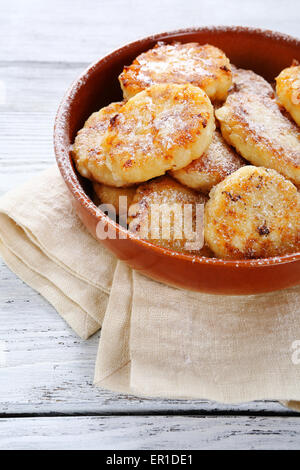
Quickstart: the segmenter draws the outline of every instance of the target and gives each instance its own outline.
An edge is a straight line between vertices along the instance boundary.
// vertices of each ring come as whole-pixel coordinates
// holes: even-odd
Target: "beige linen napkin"
[[[113,390],[145,396],[157,396],[175,398],[204,398],[226,402],[238,402],[260,399],[300,400],[300,346],[295,342],[300,340],[299,302],[300,287],[265,295],[231,297],[210,295],[179,290],[148,279],[119,262],[89,235],[73,211],[69,194],[56,168],[51,168],[20,188],[9,193],[0,199],[0,252],[7,264],[25,281],[46,297],[79,335],[86,338],[100,328],[105,313],[95,372],[95,384]],[[299,404],[289,402],[295,409]]]
[[[19,277],[45,297],[76,332],[80,336],[86,339],[100,328],[105,312],[110,288],[116,264],[116,259],[96,241],[89,234],[74,212],[70,195],[56,167],[52,167],[37,176],[21,187],[7,193],[0,200],[0,253],[6,263]]]
[[[300,286],[274,293],[254,296],[218,296],[185,291],[166,286],[132,271],[124,263],[119,263],[116,270],[101,335],[95,373],[95,384],[121,392],[128,392],[142,396],[155,396],[173,398],[203,398],[230,403],[264,399],[300,399],[300,366],[294,341],[300,340]]]

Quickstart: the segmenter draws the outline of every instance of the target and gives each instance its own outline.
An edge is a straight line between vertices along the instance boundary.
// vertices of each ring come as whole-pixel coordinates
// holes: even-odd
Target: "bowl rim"
[[[300,40],[287,34],[267,29],[255,28],[244,26],[209,26],[185,28],[155,34],[140,38],[115,49],[91,64],[74,80],[66,91],[60,103],[55,117],[54,132],[54,146],[57,164],[65,182],[72,195],[84,209],[88,211],[95,221],[104,223],[113,227],[116,232],[117,238],[129,239],[134,243],[149,250],[155,251],[158,255],[170,257],[194,264],[211,265],[233,268],[261,268],[272,265],[279,265],[300,260],[300,252],[291,253],[285,255],[266,258],[235,260],[230,260],[219,258],[211,258],[178,252],[151,243],[138,237],[117,223],[98,208],[86,193],[81,185],[69,156],[69,151],[64,144],[64,139],[68,131],[68,117],[71,104],[79,89],[84,87],[89,76],[98,65],[109,60],[123,51],[137,45],[141,42],[148,41],[162,41],[177,35],[182,36],[199,32],[218,33],[230,32],[237,33],[247,33],[251,35],[259,35],[263,37],[268,37],[280,42],[292,43],[300,48]]]

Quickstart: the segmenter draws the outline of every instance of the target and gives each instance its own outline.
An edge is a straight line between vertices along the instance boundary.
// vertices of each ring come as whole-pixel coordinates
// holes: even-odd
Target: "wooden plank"
[[[256,417],[206,417],[186,416],[182,417],[174,416],[122,416],[120,417],[66,417],[3,419],[0,422],[0,449],[32,449],[36,450],[55,449],[111,449],[115,451],[121,449],[142,449],[146,450],[181,449],[187,450],[196,449],[300,449],[300,418]]]
[[[73,66],[69,64],[37,64],[33,63],[7,64],[0,63],[0,70],[1,82],[5,89],[5,98],[0,104],[0,139],[1,143],[0,156],[1,171],[0,176],[0,195],[13,187],[18,185],[55,162],[53,147],[53,130],[55,114],[60,101],[66,89],[74,79],[84,68],[84,64]]]
[[[0,60],[0,77],[3,89],[5,89],[5,95],[0,102],[0,106],[1,112],[16,112],[20,111],[31,112],[42,112],[54,115],[59,104],[66,90],[73,81],[87,66],[89,62],[81,63],[67,63],[53,62],[55,63],[27,61],[13,62]]]
[[[227,405],[201,400],[190,401],[150,399],[143,399],[121,395],[97,388],[92,385],[99,333],[87,341],[80,340],[58,315],[56,311],[38,294],[28,287],[9,270],[1,260],[0,265],[0,388],[0,415],[20,414],[67,413],[99,413],[103,414],[116,413],[159,413],[174,412],[179,413],[196,412],[217,413],[221,411],[228,413],[240,412],[247,413],[290,413],[277,402],[255,402],[236,405]]]
[[[55,163],[52,134],[53,132],[54,114],[37,112],[33,113],[19,112],[4,112],[0,114],[0,139],[1,143],[0,158],[1,171],[0,176],[0,195],[5,193],[8,190],[23,183],[37,173],[45,169]]]
[[[12,0],[0,3],[0,60],[70,61],[91,62],[109,51],[129,41],[157,32],[186,27],[193,25],[198,26],[210,24],[225,24],[257,26],[274,29],[296,35],[299,35],[299,3],[295,0],[287,0],[283,2],[271,0],[253,0],[249,1],[232,0],[225,5],[218,0],[208,2],[173,0],[132,1],[128,3],[121,0],[90,0],[84,3],[80,0],[56,0],[40,2],[36,0]]]

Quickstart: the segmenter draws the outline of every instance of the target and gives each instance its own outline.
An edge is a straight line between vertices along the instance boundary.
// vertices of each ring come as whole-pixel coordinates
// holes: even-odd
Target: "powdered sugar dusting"
[[[96,207],[84,192],[73,169],[69,154],[69,147],[70,143],[67,138],[70,115],[70,106],[81,86],[84,86],[89,77],[93,74],[93,69],[96,64],[86,71],[73,85],[66,95],[61,105],[56,119],[55,134],[55,148],[59,166],[65,180],[74,197],[91,213],[98,219],[106,217]],[[298,254],[255,260],[243,260],[235,262],[234,266],[238,269],[243,266],[257,267],[275,264],[294,262],[300,259],[300,254]],[[171,253],[162,249],[165,253],[165,255],[178,256],[188,259],[193,263],[219,264],[223,265],[225,264],[233,266],[233,262],[212,258],[203,258],[179,254],[175,252]],[[228,28],[220,27],[208,27],[210,28],[192,29],[187,32],[189,33],[206,32],[217,35],[227,30],[238,35],[247,31],[247,28],[233,27]],[[285,35],[275,33],[271,31],[254,30],[256,34],[264,33],[264,36],[288,44],[296,44],[297,40]],[[149,37],[148,41],[155,42],[160,39],[168,40],[179,34],[186,35],[187,33],[184,29],[163,35],[157,35]],[[123,48],[113,54],[120,55]],[[139,243],[149,245],[148,242],[139,241]],[[134,240],[133,234],[128,236]],[[101,60],[104,62],[109,59],[105,58]],[[144,42],[140,41],[141,45]]]

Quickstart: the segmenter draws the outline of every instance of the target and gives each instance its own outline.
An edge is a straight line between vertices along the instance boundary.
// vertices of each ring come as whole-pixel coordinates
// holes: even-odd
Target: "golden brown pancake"
[[[208,97],[200,88],[191,85],[162,84],[149,87],[126,102],[110,122],[107,132],[102,144],[106,157],[106,164],[115,179],[111,186],[125,186],[146,181],[157,176],[163,175],[167,170],[183,168],[194,159],[202,155],[210,144],[215,127],[213,108]]]
[[[296,65],[293,65],[290,67],[283,70],[276,79],[276,90],[278,97],[279,101],[290,114],[298,126],[300,126],[300,64]]]
[[[115,208],[117,215],[120,215],[120,197],[126,198],[127,206],[128,208],[131,204],[136,191],[136,187],[124,188],[118,188],[109,186],[99,183],[93,183],[93,188],[96,195],[100,203],[107,205],[110,204]]]
[[[114,184],[114,177],[111,171],[106,164],[106,156],[102,145],[105,134],[111,121],[121,108],[124,102],[119,102],[117,103],[113,103],[97,112],[92,114],[85,123],[83,128],[78,133],[75,139],[72,151],[73,158],[79,173],[86,178],[106,184]]]

